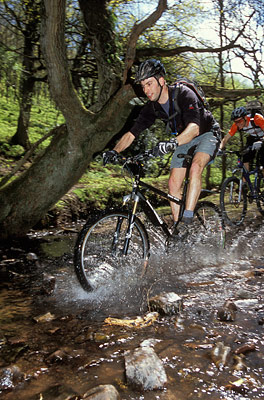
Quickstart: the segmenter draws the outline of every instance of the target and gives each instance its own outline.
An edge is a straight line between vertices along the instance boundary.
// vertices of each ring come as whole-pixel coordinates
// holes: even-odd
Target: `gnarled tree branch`
[[[159,0],[157,8],[153,13],[139,24],[135,23],[131,31],[130,36],[128,40],[127,48],[125,60],[125,65],[123,79],[123,83],[125,83],[127,78],[128,71],[133,64],[135,58],[136,52],[136,44],[139,37],[146,29],[154,25],[161,16],[163,12],[167,9],[167,0]]]

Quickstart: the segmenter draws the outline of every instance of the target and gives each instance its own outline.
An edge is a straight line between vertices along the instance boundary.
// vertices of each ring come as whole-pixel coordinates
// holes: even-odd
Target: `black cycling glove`
[[[157,144],[153,149],[153,155],[157,157],[158,156],[162,156],[168,153],[173,151],[178,147],[178,143],[177,140],[173,139],[169,141],[162,141]]]
[[[110,150],[103,153],[103,164],[104,166],[109,163],[115,163],[117,160],[118,152],[117,152],[114,150]]]

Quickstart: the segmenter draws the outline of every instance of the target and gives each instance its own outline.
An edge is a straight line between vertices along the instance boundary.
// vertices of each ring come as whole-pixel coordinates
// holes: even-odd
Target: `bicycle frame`
[[[180,207],[179,217],[179,221],[181,220],[184,210],[185,203],[186,199],[187,188],[189,180],[189,167],[187,167],[186,174],[184,181],[182,199],[173,196],[141,180],[140,171],[134,175],[134,179],[131,193],[123,197],[123,205],[125,205],[128,201],[132,200],[133,202],[132,210],[130,212],[130,216],[123,251],[123,255],[126,255],[127,253],[136,215],[137,208],[140,201],[143,210],[146,215],[153,225],[160,227],[167,237],[169,237],[170,233],[167,225],[159,215],[150,202],[144,195],[140,189],[140,188],[144,188],[156,194],[162,198],[166,199],[179,205]],[[116,228],[116,235],[118,235],[118,225]]]
[[[241,201],[242,188],[243,184],[243,178],[247,183],[253,198],[256,198],[257,194],[256,193],[257,184],[257,180],[260,169],[260,168],[257,161],[256,167],[252,171],[248,171],[244,164],[239,155],[238,157],[237,164],[238,167],[236,168],[232,171],[232,175],[235,175],[237,171],[240,171],[242,176],[241,176],[240,180],[239,191],[239,201]],[[250,176],[251,176],[254,175],[254,183],[250,180]]]

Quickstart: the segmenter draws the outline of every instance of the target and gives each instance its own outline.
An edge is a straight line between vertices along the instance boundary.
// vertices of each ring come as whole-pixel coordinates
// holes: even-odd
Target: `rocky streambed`
[[[242,229],[228,233],[228,245],[222,254],[210,254],[204,249],[181,249],[180,253],[168,255],[162,249],[156,248],[150,260],[150,270],[144,279],[136,280],[129,276],[93,293],[87,293],[82,290],[74,274],[72,260],[73,246],[79,226],[69,226],[62,229],[30,233],[24,241],[2,244],[0,251],[1,290],[0,295],[1,312],[0,321],[0,397],[6,400],[101,399],[166,399],[179,400],[260,399],[264,398],[263,356],[264,352],[263,326],[264,322],[263,287],[264,272],[263,241],[263,224],[257,219]]]

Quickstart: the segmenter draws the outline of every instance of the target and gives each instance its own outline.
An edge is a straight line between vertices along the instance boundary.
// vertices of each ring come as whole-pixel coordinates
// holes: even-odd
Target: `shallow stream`
[[[264,226],[261,219],[256,218],[247,222],[243,228],[228,230],[226,248],[220,252],[204,248],[193,249],[186,246],[168,255],[161,246],[154,245],[147,276],[139,281],[131,274],[125,273],[102,289],[92,293],[83,291],[74,274],[72,258],[74,244],[79,226],[69,226],[64,229],[44,232],[31,232],[26,240],[2,246],[0,252],[1,291],[0,296],[0,399],[11,400],[27,400],[80,399],[90,389],[100,384],[113,384],[118,391],[121,399],[216,400],[264,399],[264,337],[263,333],[264,311],[263,297],[264,261],[263,242]],[[125,375],[124,352],[136,348],[145,339],[156,339],[155,351],[163,363],[168,379],[163,390],[140,392],[127,384]],[[150,326],[143,328],[130,328],[103,323],[106,317],[133,318],[148,312],[148,301],[151,296],[165,292],[174,292],[183,297],[183,311],[177,316],[162,316]],[[219,319],[219,310],[228,299],[237,307],[232,321]],[[221,345],[230,349],[227,357]]]

